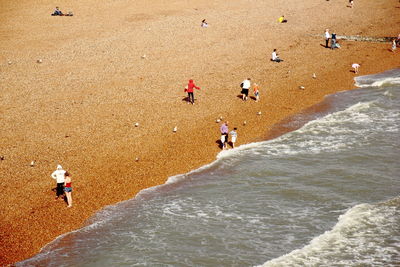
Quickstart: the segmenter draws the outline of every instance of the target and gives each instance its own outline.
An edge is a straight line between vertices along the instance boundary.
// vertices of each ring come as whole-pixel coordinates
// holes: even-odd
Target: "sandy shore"
[[[101,208],[133,197],[142,189],[164,183],[169,176],[189,171],[212,161],[220,150],[216,142],[219,138],[219,126],[214,120],[221,116],[229,120],[231,128],[238,127],[238,145],[264,139],[273,125],[321,101],[328,94],[354,88],[351,63],[361,63],[360,75],[374,73],[399,66],[400,52],[391,53],[389,43],[340,42],[342,48],[338,50],[324,49],[322,35],[326,27],[340,35],[397,36],[400,23],[398,12],[400,5],[397,1],[356,1],[354,9],[346,7],[347,1],[281,0],[278,7],[273,0],[205,1],[199,3],[193,0],[183,1],[93,1],[73,2],[61,0],[56,3],[62,11],[74,11],[74,17],[51,17],[55,3],[51,1],[0,1],[0,155],[5,157],[0,162],[0,265],[12,263],[34,255],[43,246],[59,235],[82,226],[88,218]],[[59,163],[72,174],[74,207],[69,210],[62,201],[54,201],[54,180],[49,177]],[[248,77],[260,85],[261,102],[241,101],[239,84]],[[195,92],[196,105],[187,105],[183,89],[191,77],[202,90]],[[270,54],[275,47],[285,61],[279,64],[270,62]],[[288,20],[287,24],[277,24],[277,18],[284,13]],[[199,27],[204,17],[211,26],[206,29]],[[177,134],[171,131],[177,125]],[[34,159],[35,167],[29,166]]]

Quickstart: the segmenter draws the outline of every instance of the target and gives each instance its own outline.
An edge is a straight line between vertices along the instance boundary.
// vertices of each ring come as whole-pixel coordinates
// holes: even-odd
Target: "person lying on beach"
[[[277,49],[274,49],[272,53],[271,61],[278,62],[278,63],[284,60],[280,59],[277,53]]]
[[[278,18],[278,22],[281,23],[287,23],[287,21],[284,17],[284,15],[282,15],[282,16]]]
[[[201,25],[201,27],[206,28],[208,27],[208,24],[205,19],[203,19]]]

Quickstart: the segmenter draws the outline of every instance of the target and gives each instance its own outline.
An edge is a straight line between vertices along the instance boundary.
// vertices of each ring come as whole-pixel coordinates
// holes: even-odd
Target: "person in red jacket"
[[[200,89],[200,87],[196,86],[193,81],[194,80],[190,79],[188,84],[184,91],[188,93],[188,104],[189,102],[193,104],[194,104],[194,96],[193,91],[194,93],[194,88],[198,89],[199,91]]]

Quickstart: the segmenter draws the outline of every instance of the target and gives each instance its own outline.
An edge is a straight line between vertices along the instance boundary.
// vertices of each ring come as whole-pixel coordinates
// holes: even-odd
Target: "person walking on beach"
[[[355,63],[353,63],[352,66],[353,69],[355,74],[358,74],[359,69],[360,65],[361,64]]]
[[[254,95],[256,99],[255,101],[258,102],[259,100],[259,87],[257,83],[254,83],[253,85],[253,89]]]
[[[280,59],[277,53],[277,49],[274,49],[271,56],[271,61],[278,62],[278,63],[280,62],[284,60]]]
[[[237,139],[237,129],[236,127],[229,133],[231,137],[232,148],[235,148],[235,144]]]
[[[248,97],[249,90],[251,86],[250,78],[245,79],[241,84],[242,90],[242,92],[241,90],[242,96],[242,100],[245,101],[249,98]]]
[[[52,178],[56,180],[57,183],[56,188],[56,200],[60,198],[59,197],[64,195],[64,189],[65,175],[66,171],[64,170],[63,169],[61,165],[57,165],[57,170],[52,173],[51,176]]]
[[[326,29],[325,32],[325,48],[328,48],[328,46],[330,38],[329,29]]]
[[[68,206],[66,207],[72,207],[72,183],[70,175],[67,171],[65,174],[64,189],[65,194],[67,198],[67,202]]]
[[[194,104],[194,88],[197,88],[195,89],[200,90],[200,87],[196,86],[194,83],[192,79],[190,79],[187,86],[184,91],[188,93],[188,103]]]
[[[227,121],[221,125],[220,129],[221,135],[222,148],[224,151],[227,147],[228,139],[228,131],[229,133],[228,125],[228,121]]]

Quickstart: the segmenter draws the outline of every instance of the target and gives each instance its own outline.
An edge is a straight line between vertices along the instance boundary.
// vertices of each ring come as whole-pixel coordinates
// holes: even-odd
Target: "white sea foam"
[[[400,239],[398,233],[398,222],[400,218],[399,203],[400,197],[385,203],[376,205],[364,204],[357,205],[350,209],[344,214],[340,216],[337,224],[330,230],[312,240],[309,245],[291,252],[278,258],[269,261],[260,266],[266,267],[283,266],[360,266],[364,264],[370,266],[396,266],[400,259]]]
[[[355,78],[355,85],[358,87],[380,87],[394,85],[399,85],[400,83],[400,69],[395,69],[387,71],[377,74],[363,76],[359,76]]]

